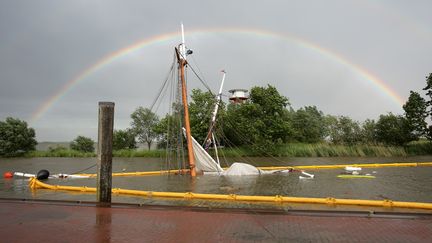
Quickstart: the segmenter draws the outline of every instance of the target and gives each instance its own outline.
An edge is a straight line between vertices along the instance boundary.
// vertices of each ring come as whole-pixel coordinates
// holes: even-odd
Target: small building
[[[233,89],[228,91],[230,92],[228,93],[232,93],[231,94],[229,99],[231,103],[238,104],[244,103],[248,98],[247,92],[249,91],[245,89]]]

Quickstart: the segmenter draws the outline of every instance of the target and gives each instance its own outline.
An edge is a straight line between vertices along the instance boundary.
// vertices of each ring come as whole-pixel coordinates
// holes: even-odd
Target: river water
[[[414,202],[432,202],[432,167],[393,167],[389,168],[363,168],[362,172],[374,175],[375,179],[341,179],[336,177],[344,170],[340,169],[314,170],[306,171],[315,175],[314,179],[305,180],[299,179],[299,172],[254,176],[199,176],[194,180],[186,175],[143,176],[131,177],[113,177],[113,188],[133,189],[151,191],[186,192],[249,195],[277,195],[303,197],[331,197],[338,198],[409,201]],[[42,169],[48,169],[51,174],[62,173],[71,174],[90,167],[85,173],[96,173],[96,158],[0,158],[0,172],[2,176],[5,171],[35,173]],[[39,199],[85,201],[96,201],[96,194],[46,190],[40,189],[32,191],[28,186],[28,179],[17,178],[9,179],[0,178],[0,198]],[[257,166],[307,165],[369,163],[410,162],[427,162],[432,161],[432,156],[420,157],[376,158],[251,158],[244,161]],[[171,200],[119,195],[113,195],[112,202],[166,205],[181,205],[215,207],[236,207],[275,208],[274,204],[267,204],[241,203],[195,200]],[[152,158],[113,158],[113,172],[127,172],[164,170],[168,167],[163,160]],[[47,179],[45,183],[52,184],[96,187],[96,179]],[[279,208],[293,208],[289,205],[278,205]],[[308,207],[318,207],[313,205]]]

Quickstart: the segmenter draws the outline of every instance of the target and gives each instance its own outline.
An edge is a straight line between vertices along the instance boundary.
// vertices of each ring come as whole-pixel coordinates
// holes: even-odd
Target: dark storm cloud
[[[106,55],[144,39],[165,33],[178,31],[180,22],[184,21],[186,29],[221,27],[235,27],[247,29],[260,29],[301,38],[324,48],[360,67],[384,82],[402,97],[407,98],[410,90],[420,90],[424,85],[424,76],[429,73],[432,56],[432,32],[428,26],[432,19],[427,10],[432,7],[429,1],[404,2],[384,1],[377,3],[372,1],[144,1],[22,1],[0,1],[0,119],[11,116],[28,120],[35,111],[64,85]],[[269,83],[277,87],[296,109],[305,105],[316,105],[327,114],[347,115],[359,120],[376,117],[387,112],[402,113],[401,107],[382,91],[365,79],[360,73],[330,57],[321,54],[284,39],[231,33],[185,37],[189,45],[195,50],[194,59],[212,89],[216,90],[221,78],[219,70],[225,68],[228,72],[225,90],[232,88],[248,88]],[[97,102],[101,100],[111,100],[116,102],[116,128],[125,128],[130,124],[129,114],[138,106],[149,106],[168,70],[172,56],[172,46],[162,43],[141,50],[119,59],[85,78],[66,93],[37,121],[30,125],[36,129],[38,140],[71,140],[78,134],[96,137]],[[196,79],[191,79],[189,87],[203,88]]]

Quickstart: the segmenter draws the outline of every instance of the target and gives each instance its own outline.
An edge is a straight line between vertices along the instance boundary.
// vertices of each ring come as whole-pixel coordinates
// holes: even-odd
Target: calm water
[[[385,199],[420,202],[432,202],[432,167],[396,167],[392,168],[363,168],[363,172],[373,174],[376,179],[340,179],[336,176],[341,173],[342,169],[307,171],[316,175],[312,180],[300,180],[298,173],[232,177],[212,176],[199,176],[193,181],[189,176],[173,175],[137,177],[113,177],[113,188],[136,189],[140,190],[182,192],[188,191],[200,193],[207,193],[253,195],[277,195],[307,197],[326,197],[381,200]],[[11,159],[1,158],[0,163],[0,174],[8,171],[17,172],[35,173],[42,169],[48,169],[52,174],[59,173],[74,173],[96,164],[96,158],[51,158]],[[95,195],[88,193],[76,193],[46,190],[29,190],[27,179],[6,179],[0,178],[0,198],[48,199],[82,201],[96,201]],[[256,158],[244,161],[257,166],[278,165],[300,165],[323,164],[407,162],[419,162],[432,161],[432,156],[426,157],[382,158]],[[118,195],[113,195],[113,202],[153,204],[236,207],[275,207],[271,204],[252,204],[219,202],[180,200],[166,200]],[[113,172],[125,171],[129,172],[167,169],[166,163],[158,159],[140,158],[115,158],[113,162]],[[96,179],[48,179],[46,183],[53,184],[96,187]],[[93,167],[84,172],[88,173],[95,173],[97,168]],[[291,207],[292,205],[279,205],[279,207]]]

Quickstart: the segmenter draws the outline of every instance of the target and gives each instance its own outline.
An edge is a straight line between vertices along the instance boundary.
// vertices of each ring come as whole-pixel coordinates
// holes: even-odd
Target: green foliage
[[[350,118],[345,116],[340,116],[338,122],[338,127],[341,132],[342,137],[341,142],[342,144],[349,145],[353,145],[359,143],[361,140],[361,135],[360,126],[358,122],[354,121]]]
[[[432,143],[428,141],[424,140],[418,140],[420,141],[416,141],[408,143],[405,147],[405,149],[407,152],[407,154],[412,156],[417,155],[428,155],[432,154]]]
[[[250,94],[251,103],[255,106],[252,110],[249,117],[251,121],[255,120],[255,130],[259,132],[255,135],[255,143],[262,143],[261,146],[264,150],[262,151],[271,150],[272,146],[286,142],[292,136],[292,129],[286,118],[286,108],[289,104],[288,99],[280,94],[275,87],[268,85],[267,88],[263,87],[252,87]]]
[[[243,155],[263,156],[267,155],[286,156],[384,156],[394,155],[422,154],[430,148],[426,145],[411,145],[411,141],[421,138],[426,133],[432,138],[432,125],[427,129],[425,119],[428,107],[432,105],[432,73],[427,78],[427,85],[425,89],[431,100],[425,101],[417,92],[411,92],[410,98],[404,106],[405,117],[391,114],[381,115],[378,121],[368,119],[362,123],[345,116],[338,117],[329,115],[325,115],[314,106],[307,106],[295,111],[290,106],[287,98],[279,94],[276,88],[270,85],[266,87],[253,87],[250,92],[250,99],[242,104],[229,104],[226,108],[222,106],[219,113],[216,132],[220,135],[222,145],[229,147],[237,146],[239,153]],[[193,89],[189,106],[192,134],[199,142],[203,141],[209,129],[211,116],[216,98],[209,92]],[[183,117],[181,108],[174,106],[175,115],[167,115],[150,130],[158,137],[159,147],[168,147],[173,148],[184,141],[181,131]],[[234,153],[235,149],[224,149],[228,153]],[[333,145],[324,142],[329,140]],[[428,110],[432,115],[432,107]],[[293,142],[300,142],[301,146]],[[310,143],[310,147],[303,144]],[[429,133],[423,132],[429,129]]]
[[[338,128],[338,117],[330,115],[326,115],[324,118],[324,123],[326,127],[325,132],[325,136],[326,140],[331,142],[335,144],[340,143],[342,140],[339,133]]]
[[[263,153],[270,153],[275,149],[275,145],[284,143],[289,139],[292,133],[291,127],[286,118],[287,114],[286,106],[290,104],[287,98],[279,94],[275,87],[268,85],[267,88],[263,87],[252,87],[250,94],[250,100],[242,105],[234,104],[229,104],[226,117],[223,122],[224,131],[229,141],[236,145],[251,145],[253,150]]]
[[[363,144],[376,144],[376,123],[375,121],[370,119],[366,119],[363,123],[362,125],[361,132],[361,140]]]
[[[362,142],[362,130],[358,122],[352,120],[351,118],[344,116],[337,117],[328,115],[326,118],[327,130],[327,134],[330,141],[335,144],[349,145],[353,145]]]
[[[183,134],[181,131],[182,126],[181,121],[182,119],[179,114],[170,115],[168,114],[163,118],[161,119],[159,123],[155,126],[153,130],[158,138],[158,144],[157,146],[159,149],[164,148],[169,148],[176,147],[178,143],[180,143],[184,141]]]
[[[48,147],[48,151],[51,152],[55,152],[67,150],[67,148],[61,145],[56,145],[58,146],[52,147],[53,146]]]
[[[47,151],[33,151],[28,154],[29,157],[82,157],[80,158],[87,157],[94,157],[97,155],[93,152],[84,152],[75,150],[67,149],[55,148],[55,149]]]
[[[189,110],[191,130],[193,135],[196,140],[200,143],[204,142],[209,130],[212,114],[217,100],[215,96],[208,91],[204,92],[198,89],[193,89],[192,91],[191,98],[192,100],[189,105]],[[224,104],[220,104],[217,116],[217,119],[222,119],[224,112]]]
[[[427,124],[425,120],[427,116],[427,105],[425,99],[420,96],[417,92],[410,91],[410,95],[408,101],[402,106],[405,112],[405,116],[407,120],[410,129],[415,139],[416,140],[423,135],[425,135],[427,130]]]
[[[34,150],[37,143],[35,139],[35,132],[33,128],[28,128],[26,122],[13,118],[9,117],[4,121],[0,121],[0,156],[4,156],[9,157],[22,155],[30,151]]]
[[[427,105],[429,108],[428,115],[431,116],[432,116],[432,73],[430,73],[429,76],[426,76],[426,87],[423,88],[424,91],[426,91],[426,94],[429,98],[428,102],[427,100]]]
[[[62,149],[58,148],[60,149],[56,149],[49,151],[32,151],[25,156],[32,157],[78,157],[82,158],[87,157],[95,157],[97,153],[91,152],[83,152],[75,150],[67,149]],[[113,151],[113,157],[145,157],[160,158],[164,156],[165,150],[146,150],[126,149],[117,150]]]
[[[432,73],[430,73],[429,76],[426,77],[426,87],[422,89],[427,92],[426,93],[426,94],[429,98],[426,102],[427,108],[428,117],[429,115],[432,120]],[[426,130],[426,135],[428,139],[428,140],[432,141],[432,126],[430,125],[429,125]]]
[[[432,143],[425,141],[410,142],[405,147],[393,146],[367,145],[357,145],[353,146],[339,145],[335,145],[324,143],[307,144],[305,143],[291,143],[278,146],[271,155],[282,157],[384,157],[401,156],[428,155],[432,153]],[[68,149],[60,150],[52,151],[31,151],[25,155],[29,157],[95,157],[96,153],[86,153]],[[145,157],[160,158],[165,156],[165,150],[146,150],[125,149],[112,152],[114,157]],[[220,153],[227,157],[241,157],[262,156],[262,154],[248,146],[234,148],[220,148]]]
[[[220,123],[222,123],[224,131],[228,141],[234,145],[238,146],[243,145],[250,145],[254,143],[258,136],[259,131],[256,127],[255,123],[257,122],[254,117],[255,115],[255,108],[257,107],[249,102],[247,102],[241,105],[235,104],[228,104],[227,115],[224,119],[217,121]]]
[[[384,143],[384,144],[401,146],[406,144],[409,142],[415,140],[411,133],[409,125],[407,119],[401,116],[397,116],[391,113],[387,115],[381,115],[376,125],[376,136],[378,141]]]
[[[72,150],[76,150],[76,151],[93,153],[95,150],[94,145],[94,141],[90,138],[82,136],[78,136],[77,138],[70,143],[70,147]]]
[[[137,148],[135,139],[135,135],[130,128],[125,130],[115,130],[113,133],[113,150],[129,149],[133,149]]]
[[[125,149],[121,150],[117,150],[113,152],[113,156],[116,157],[148,157],[157,158],[164,157],[165,155],[165,150],[142,150],[128,149]]]
[[[159,117],[148,108],[138,107],[131,115],[132,120],[131,124],[133,133],[138,137],[139,142],[147,143],[149,151],[152,143],[157,136],[158,135],[154,132],[154,128],[159,121]]]
[[[292,125],[294,132],[294,139],[300,142],[313,143],[319,142],[324,138],[325,132],[325,127],[324,116],[322,112],[318,110],[315,106],[307,106],[300,109],[293,113],[292,120]]]
[[[281,157],[388,157],[399,156],[416,155],[416,153],[423,154],[427,145],[423,144],[421,145],[417,144],[411,145],[408,150],[403,147],[397,146],[364,145],[356,145],[352,146],[342,145],[337,145],[325,143],[316,143],[312,144],[308,143],[287,143],[289,144],[278,145],[271,155]],[[262,156],[262,154],[258,153],[254,150],[250,149],[250,147],[242,147],[238,148],[224,148],[219,152],[228,157],[239,157]]]

